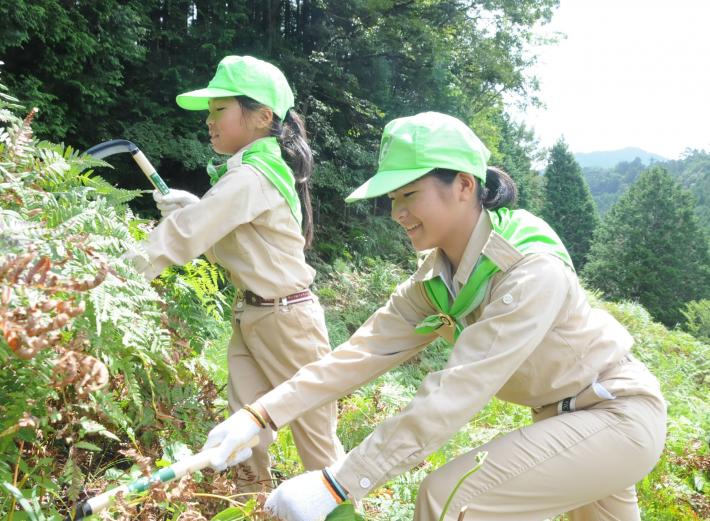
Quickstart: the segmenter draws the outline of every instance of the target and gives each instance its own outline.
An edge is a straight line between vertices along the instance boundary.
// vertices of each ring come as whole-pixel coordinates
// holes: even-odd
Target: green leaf
[[[243,505],[239,507],[230,507],[219,513],[210,520],[212,521],[236,521],[246,519],[250,519],[257,505],[256,500],[252,497]]]
[[[96,433],[102,436],[118,441],[121,441],[118,437],[101,424],[95,421],[83,417],[80,421],[82,427],[86,433]]]
[[[247,519],[248,512],[245,512],[245,510],[239,507],[230,507],[211,518],[211,521],[235,521],[245,519]]]
[[[349,502],[344,502],[337,507],[327,516],[325,521],[365,521],[363,517],[355,511],[353,505]]]
[[[76,443],[73,445],[77,448],[84,449],[97,452],[100,452],[102,449],[96,445],[92,443],[84,441],[80,441]]]
[[[169,461],[165,459],[162,458],[154,461],[154,466],[157,468],[162,468],[169,467],[172,463]]]
[[[45,519],[39,510],[32,506],[30,502],[24,497],[20,490],[11,484],[7,482],[2,482],[3,486],[14,496],[16,500],[27,514],[32,521],[42,521]]]

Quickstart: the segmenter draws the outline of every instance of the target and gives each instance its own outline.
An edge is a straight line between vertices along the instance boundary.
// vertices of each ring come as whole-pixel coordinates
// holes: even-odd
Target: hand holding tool
[[[193,472],[203,469],[211,465],[211,461],[218,447],[214,447],[183,459],[168,467],[158,470],[149,477],[144,477],[125,485],[114,488],[92,498],[78,503],[64,521],[76,521],[97,513],[107,508],[110,504],[110,499],[119,493],[129,494],[138,493],[148,490],[154,483],[165,483],[182,477]],[[251,447],[258,445],[258,437],[254,436],[244,445],[240,446],[235,449],[245,459],[246,451],[251,452]]]
[[[159,210],[163,218],[167,217],[176,210],[197,203],[200,199],[192,193],[182,190],[170,189],[168,194],[162,194],[157,190],[153,191],[153,197]]]

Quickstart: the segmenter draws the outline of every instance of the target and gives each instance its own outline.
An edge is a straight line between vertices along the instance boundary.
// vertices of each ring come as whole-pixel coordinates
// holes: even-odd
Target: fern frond
[[[117,188],[101,177],[97,175],[94,175],[90,177],[85,177],[83,181],[86,186],[94,189],[99,194],[119,204],[124,204],[142,195],[143,191],[141,190],[132,190]]]

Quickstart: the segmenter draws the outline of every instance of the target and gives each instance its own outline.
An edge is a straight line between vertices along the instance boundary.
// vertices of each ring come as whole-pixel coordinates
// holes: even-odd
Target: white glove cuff
[[[321,471],[311,471],[288,480],[281,484],[269,497],[265,505],[266,511],[271,515],[285,521],[322,520],[339,505],[325,481]]]

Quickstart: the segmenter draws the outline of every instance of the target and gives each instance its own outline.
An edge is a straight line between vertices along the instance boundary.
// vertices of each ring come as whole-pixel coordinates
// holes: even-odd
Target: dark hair
[[[313,238],[313,220],[311,200],[309,186],[310,177],[313,169],[313,155],[308,142],[304,123],[301,117],[291,108],[287,113],[283,121],[274,113],[269,135],[277,138],[284,159],[293,172],[301,204],[303,216],[303,233],[305,240],[305,249],[311,248]],[[246,96],[236,96],[237,100],[244,109],[254,112],[266,107],[266,106]]]
[[[508,207],[514,205],[517,199],[517,188],[515,183],[511,177],[504,171],[496,167],[489,166],[486,171],[486,181],[485,186],[481,185],[480,180],[476,178],[478,188],[477,193],[478,201],[483,208],[494,210],[499,208]],[[448,185],[452,184],[458,172],[454,170],[444,169],[436,169],[427,174],[434,177],[441,182]]]

